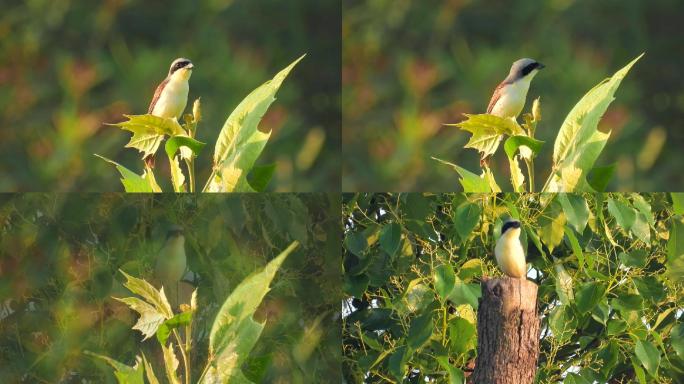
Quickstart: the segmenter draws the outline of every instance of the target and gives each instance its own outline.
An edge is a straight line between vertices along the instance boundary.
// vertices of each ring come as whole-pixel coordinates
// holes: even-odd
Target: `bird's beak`
[[[546,67],[545,66],[545,65],[541,63],[537,62],[538,67],[536,67],[540,70]]]
[[[187,69],[192,70],[194,67],[194,65],[192,64],[190,64],[186,66]]]

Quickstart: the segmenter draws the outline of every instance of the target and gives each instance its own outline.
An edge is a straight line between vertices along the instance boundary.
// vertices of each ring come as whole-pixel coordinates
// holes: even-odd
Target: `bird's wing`
[[[501,90],[505,85],[504,81],[496,87],[494,91],[491,99],[487,108],[487,113],[491,113],[494,107],[499,99],[501,95]]]
[[[148,114],[152,113],[157,102],[165,86],[168,83],[169,79],[168,77],[162,81],[156,89],[152,100],[148,109]]]

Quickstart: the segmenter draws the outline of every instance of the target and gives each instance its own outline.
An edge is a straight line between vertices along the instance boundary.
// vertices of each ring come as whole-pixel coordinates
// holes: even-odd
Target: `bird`
[[[174,309],[179,303],[179,290],[181,280],[186,273],[187,263],[187,259],[185,249],[185,239],[182,227],[178,226],[173,226],[168,230],[166,240],[156,257],[156,263],[154,271],[155,278],[165,290],[167,296]]]
[[[522,58],[513,63],[508,75],[495,89],[487,108],[487,113],[504,118],[511,118],[515,120],[521,112],[525,104],[527,94],[530,86],[530,82],[541,69],[545,68],[545,65],[533,59],[527,58]]]
[[[514,278],[525,278],[527,269],[524,249],[519,238],[521,230],[521,223],[516,220],[508,220],[503,225],[501,231],[501,235],[495,246],[495,255],[497,263],[500,269],[507,275]]]
[[[167,76],[157,87],[148,109],[148,114],[160,117],[176,119],[180,118],[187,104],[189,89],[189,82],[194,66],[190,60],[185,58],[177,58],[172,62]],[[154,167],[154,155],[148,155],[144,160],[150,167]]]

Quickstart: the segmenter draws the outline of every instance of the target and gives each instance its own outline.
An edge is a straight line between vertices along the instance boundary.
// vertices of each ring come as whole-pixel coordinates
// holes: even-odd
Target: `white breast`
[[[152,114],[160,117],[179,118],[186,106],[189,90],[188,80],[176,79],[172,77],[166,85],[155,105]]]
[[[495,254],[497,263],[504,273],[509,276],[519,278],[524,277],[526,273],[526,263],[524,250],[517,236],[505,234],[498,241],[495,248]]]
[[[511,117],[516,118],[520,113],[524,107],[531,80],[531,75],[506,86],[502,90],[501,95],[492,110],[491,114],[501,117]]]

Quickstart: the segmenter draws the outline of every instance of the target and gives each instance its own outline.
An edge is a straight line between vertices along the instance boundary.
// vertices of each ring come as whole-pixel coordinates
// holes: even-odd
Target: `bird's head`
[[[167,237],[166,241],[169,242],[175,241],[180,242],[184,242],[184,231],[182,227],[180,226],[175,225],[171,227],[170,227],[167,233]]]
[[[508,220],[502,225],[501,232],[501,236],[509,236],[518,237],[520,233],[521,229],[521,224],[519,221],[515,220]]]
[[[178,58],[172,62],[170,67],[168,76],[181,76],[182,78],[189,79],[191,74],[194,67],[192,63],[189,59],[182,58]]]
[[[525,78],[533,78],[539,70],[545,68],[545,66],[533,59],[527,58],[523,58],[514,62],[512,65],[507,79],[514,81]]]

